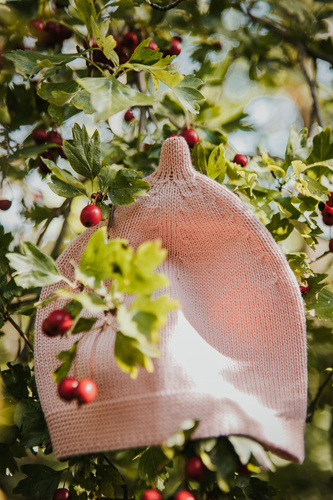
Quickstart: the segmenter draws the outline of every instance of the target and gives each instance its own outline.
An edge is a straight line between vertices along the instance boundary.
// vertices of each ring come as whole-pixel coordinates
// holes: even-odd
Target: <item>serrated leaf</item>
[[[153,372],[153,365],[150,358],[152,354],[149,352],[149,357],[142,351],[142,347],[137,340],[124,335],[120,332],[117,332],[115,344],[115,359],[120,369],[126,373],[130,373],[131,378],[134,379],[138,377],[138,366],[142,366],[149,372]],[[159,352],[156,352],[156,356],[158,356]]]
[[[49,440],[49,436],[47,426],[44,417],[44,415],[39,402],[31,398],[24,398],[16,406],[14,416],[14,424],[19,427],[21,435],[21,443],[25,445],[28,448],[41,445]]]
[[[65,65],[73,61],[79,57],[78,54],[57,54],[53,55],[49,54],[45,55],[31,50],[16,50],[6,54],[6,58],[10,59],[14,64],[17,71],[23,75],[32,75],[36,74],[44,68],[52,66],[60,66]]]
[[[313,138],[313,147],[312,151],[310,155],[306,160],[309,164],[317,162],[324,160],[333,159],[333,144],[331,141],[331,129],[329,125],[325,130],[322,131]]]
[[[75,187],[70,185],[67,183],[59,179],[54,175],[51,175],[51,180],[52,181],[48,182],[48,185],[53,192],[59,196],[61,196],[67,198],[73,198],[77,196],[82,196],[82,192]]]
[[[83,78],[77,81],[84,89],[90,93],[91,97],[91,104],[97,113],[97,119],[102,120],[107,120],[115,113],[133,106],[151,106],[154,101],[153,97],[137,91],[128,86],[121,83],[113,77],[102,78]]]
[[[140,479],[146,479],[148,484],[149,485],[153,485],[157,478],[157,476],[163,472],[166,472],[165,466],[170,460],[159,447],[149,447],[141,456],[139,460],[138,467],[138,474]]]
[[[221,144],[214,148],[210,155],[208,160],[207,173],[208,176],[214,179],[219,177],[219,182],[222,182],[226,171],[226,165],[225,152],[223,144]]]
[[[52,258],[40,250],[37,246],[30,242],[25,242],[22,246],[24,255],[16,253],[10,253],[6,255],[12,268],[16,270],[13,275],[17,284],[23,287],[39,287],[57,283],[65,279],[59,272]]]
[[[114,50],[117,44],[116,41],[112,35],[107,35],[109,28],[110,20],[106,19],[100,23],[96,22],[92,16],[90,22],[92,30],[92,34],[98,46],[103,52],[107,59],[111,60],[115,66],[119,66],[119,56]]]
[[[20,481],[14,490],[14,494],[21,494],[25,497],[31,497],[43,500],[50,497],[50,492],[54,492],[57,488],[61,478],[62,472],[61,470],[55,470],[45,465],[39,464],[26,464],[21,467],[22,472],[28,476],[28,477]]]
[[[69,162],[74,170],[79,174],[88,177],[94,176],[98,174],[101,168],[100,138],[97,129],[91,138],[89,137],[85,126],[83,124],[82,128],[76,123],[73,128],[73,141],[64,141],[63,145],[63,149]]]
[[[109,197],[114,205],[119,206],[125,206],[134,202],[137,196],[147,196],[147,191],[150,189],[149,182],[140,179],[138,171],[123,168],[117,171],[113,181],[109,187],[108,192]]]
[[[71,348],[65,351],[61,351],[56,357],[62,362],[56,370],[52,374],[54,380],[57,384],[68,375],[75,358],[78,345],[79,341],[76,341]]]
[[[81,195],[85,195],[89,197],[89,195],[84,185],[74,177],[71,173],[64,169],[60,169],[54,162],[50,160],[44,159],[43,161],[53,174],[63,183],[69,186]],[[53,175],[50,179],[52,180]]]
[[[58,106],[63,106],[68,103],[70,103],[71,99],[76,95],[81,88],[77,82],[73,81],[67,81],[69,82],[53,83],[49,83],[43,82],[40,87],[37,93],[43,99],[48,101],[48,102]]]
[[[171,88],[174,87],[183,81],[184,77],[181,73],[177,72],[171,64],[174,57],[169,56],[163,57],[162,53],[157,50],[152,50],[148,48],[150,39],[146,39],[136,48],[130,59],[124,66],[139,72],[140,71],[148,71],[152,76],[155,87],[157,90],[159,86],[158,82],[159,80]]]
[[[95,6],[93,0],[75,0],[75,4],[78,12],[82,20],[87,27],[89,34],[92,34],[91,19],[96,19],[97,17]]]
[[[204,82],[190,75],[186,75],[182,81],[179,84],[172,88],[172,92],[184,109],[190,112],[195,113],[199,113],[200,107],[199,102],[205,100],[205,98],[203,94],[197,90],[198,86]]]
[[[80,317],[78,321],[73,329],[70,333],[75,334],[88,331],[93,327],[97,320],[97,318],[90,318],[92,317],[86,318]]]
[[[325,319],[333,320],[333,293],[325,288],[318,293],[317,299],[317,303],[308,305],[310,309],[315,309],[316,315],[318,318]]]

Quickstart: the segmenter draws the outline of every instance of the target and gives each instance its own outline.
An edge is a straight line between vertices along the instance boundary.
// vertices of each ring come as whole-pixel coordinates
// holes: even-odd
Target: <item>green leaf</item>
[[[62,472],[61,470],[55,470],[45,465],[37,464],[26,464],[21,467],[22,472],[28,476],[28,477],[20,481],[14,490],[14,494],[21,494],[26,498],[34,498],[44,500],[50,497],[50,493],[54,492],[57,488],[61,478]]]
[[[89,197],[89,195],[84,185],[74,177],[71,173],[64,169],[59,169],[54,162],[50,160],[44,159],[44,162],[46,165],[54,175],[50,177],[53,182],[54,176],[61,181],[63,185],[65,184],[69,186],[72,190],[78,193],[77,195],[85,195]]]
[[[153,372],[154,367],[150,358],[155,354],[149,350],[147,357],[142,345],[135,339],[124,335],[120,332],[117,332],[115,344],[115,359],[120,369],[126,373],[130,373],[131,378],[135,379],[138,374],[138,366],[142,366],[149,372]],[[160,353],[156,350],[155,358]]]
[[[91,104],[97,113],[97,119],[102,120],[106,120],[116,113],[133,106],[151,106],[154,101],[153,97],[144,94],[135,90],[128,86],[121,83],[113,77],[103,78],[83,78],[77,81],[84,89],[90,93],[91,97]]]
[[[37,246],[30,242],[26,242],[22,244],[24,255],[13,253],[6,254],[12,268],[16,270],[16,271],[13,275],[17,284],[23,287],[39,287],[57,283],[65,279],[59,272],[52,258],[40,250]]]
[[[37,93],[43,99],[57,106],[63,106],[71,102],[72,98],[76,95],[81,88],[77,82],[73,81],[67,81],[69,82],[53,83],[42,83]]]
[[[150,188],[148,182],[140,179],[138,171],[123,168],[117,171],[113,181],[109,187],[108,194],[112,202],[117,206],[125,206],[134,202],[136,197],[141,196],[147,196],[147,192]]]
[[[69,162],[74,170],[79,174],[88,177],[90,177],[98,174],[101,168],[101,162],[100,139],[98,131],[96,130],[91,138],[89,138],[86,128],[83,124],[82,129],[78,124],[75,124],[73,128],[73,141],[64,141],[63,145],[63,149]]]
[[[204,148],[203,147],[200,143],[197,143],[193,149],[192,156],[192,160],[194,165],[198,171],[205,175],[207,175],[207,165]]]
[[[169,87],[172,88],[179,84],[184,78],[184,76],[175,70],[173,66],[170,64],[174,58],[170,56],[163,57],[162,53],[158,50],[152,50],[148,48],[150,39],[146,39],[136,48],[129,61],[123,65],[126,67],[132,69],[138,72],[142,71],[146,71],[151,74],[156,89],[158,89],[160,80]]]
[[[70,333],[75,334],[88,331],[93,327],[97,320],[97,318],[90,318],[92,317],[86,318],[80,317],[78,321],[73,329]]]
[[[36,74],[43,69],[47,67],[58,66],[63,66],[73,61],[79,57],[78,54],[57,54],[53,55],[49,54],[45,55],[31,50],[16,50],[6,54],[6,58],[12,60],[15,65],[16,70],[23,75],[32,75]]]
[[[114,50],[117,44],[116,41],[112,35],[107,36],[108,31],[109,29],[110,21],[107,19],[98,24],[91,16],[91,22],[92,34],[98,46],[103,52],[107,59],[111,60],[114,65],[117,66],[119,65],[119,56]]]
[[[146,480],[149,486],[153,486],[156,485],[157,476],[164,472],[167,472],[165,467],[170,461],[163,452],[160,447],[149,447],[141,456],[139,460],[138,467],[138,472],[139,478]]]
[[[119,165],[107,165],[102,168],[99,173],[98,179],[99,185],[99,189],[102,193],[108,190],[109,186],[111,186],[114,181],[115,178],[118,171],[122,169],[123,168]]]
[[[31,397],[26,399],[22,399],[16,406],[14,416],[14,422],[17,427],[19,427],[21,435],[21,443],[30,448],[36,446],[40,446],[50,440],[47,427],[44,417],[44,415],[39,402],[34,400]]]
[[[205,98],[203,94],[197,90],[197,87],[203,83],[202,81],[196,78],[191,75],[186,75],[182,81],[179,84],[172,88],[172,93],[177,99],[185,110],[194,113],[199,113],[200,107],[199,102],[205,100]]]
[[[226,171],[226,167],[225,150],[223,144],[221,144],[214,148],[210,155],[208,160],[207,175],[214,179],[219,177],[219,182],[223,181]]]
[[[87,27],[89,34],[92,34],[91,19],[95,20],[97,17],[95,6],[93,0],[75,0],[75,4],[78,12],[83,22]]]
[[[312,151],[310,155],[306,160],[309,164],[317,162],[324,160],[333,159],[333,144],[331,140],[331,129],[329,125],[325,130],[322,131],[313,138],[313,147]]]
[[[73,198],[77,196],[82,196],[82,191],[71,185],[59,179],[54,175],[51,175],[51,180],[52,181],[48,182],[48,185],[53,192],[59,196],[61,196],[67,198]]]
[[[65,351],[61,351],[56,357],[62,362],[56,370],[52,374],[54,379],[57,384],[68,375],[69,372],[74,361],[79,341],[76,341],[70,349]]]
[[[6,475],[7,468],[13,475],[14,475],[17,470],[18,472],[18,466],[16,461],[11,451],[9,446],[3,443],[0,443],[0,474],[4,476]]]
[[[333,320],[333,293],[325,288],[318,293],[317,299],[317,303],[308,305],[310,309],[315,309],[316,315],[317,317],[325,320],[330,319],[328,320]]]

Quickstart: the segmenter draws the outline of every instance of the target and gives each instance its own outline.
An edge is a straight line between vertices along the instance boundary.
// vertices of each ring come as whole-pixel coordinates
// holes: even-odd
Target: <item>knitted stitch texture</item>
[[[91,404],[78,406],[75,402],[64,402],[59,397],[51,373],[59,364],[55,356],[62,350],[68,349],[80,336],[47,338],[42,332],[41,324],[55,307],[53,303],[38,311],[36,322],[35,353],[37,387],[57,458],[102,451],[161,444],[188,418],[197,419],[200,423],[193,437],[198,438],[232,434],[251,437],[282,457],[298,462],[304,460],[304,432],[307,393],[306,336],[303,303],[297,281],[280,249],[267,229],[234,193],[193,169],[187,144],[181,136],[166,139],[162,148],[159,168],[148,179],[151,187],[148,197],[141,198],[131,205],[116,209],[114,223],[109,236],[126,238],[135,247],[145,241],[160,238],[169,255],[159,270],[170,278],[170,297],[179,299],[182,308],[169,313],[167,325],[161,330],[160,357],[154,361],[155,370],[152,374],[141,370],[137,379],[133,380],[119,369],[114,358],[115,324],[101,333],[96,329],[85,335],[79,345],[75,366],[68,376],[92,377],[100,388],[97,398]],[[96,228],[85,231],[68,246],[57,261],[58,269],[70,279],[74,279],[72,261],[78,263],[89,238]],[[59,284],[43,288],[42,298],[51,293]],[[65,306],[65,300],[58,300],[57,309]]]

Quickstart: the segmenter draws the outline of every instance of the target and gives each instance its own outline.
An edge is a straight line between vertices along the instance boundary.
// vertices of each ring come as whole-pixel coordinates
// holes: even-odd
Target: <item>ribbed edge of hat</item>
[[[50,432],[55,456],[60,460],[72,456],[121,449],[162,444],[176,431],[185,420],[191,418],[201,421],[192,438],[213,437],[221,435],[240,435],[249,437],[260,442],[270,450],[285,459],[300,463],[304,460],[304,421],[287,419],[276,415],[270,410],[256,403],[255,419],[251,417],[232,400],[217,401],[212,397],[205,394],[192,393],[188,391],[183,393],[153,394],[142,396],[136,400],[109,401],[78,406],[74,401],[60,411],[48,413],[46,417]],[[204,413],[197,415],[198,407],[197,399],[200,399],[200,408],[205,408]],[[168,413],[168,419],[164,418]]]

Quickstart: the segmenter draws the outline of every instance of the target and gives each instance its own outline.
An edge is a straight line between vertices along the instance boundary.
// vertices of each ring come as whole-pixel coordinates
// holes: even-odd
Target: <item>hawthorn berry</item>
[[[169,138],[174,137],[178,137],[178,134],[171,134],[171,135],[167,137]]]
[[[331,226],[333,225],[333,207],[331,206],[326,203],[324,208],[322,212],[323,220],[323,221],[326,225]]]
[[[326,203],[328,206],[333,207],[333,190],[330,194],[330,196],[327,202]]]
[[[148,45],[148,48],[152,50],[157,50],[159,48],[156,42],[151,40],[150,41]]]
[[[58,309],[60,310],[55,310],[46,318],[44,320],[42,324],[42,329],[45,334],[50,337],[58,336],[63,335],[71,328],[73,321],[72,316],[64,309]]]
[[[49,173],[50,171],[50,170],[43,161],[43,158],[48,159],[52,161],[54,161],[54,156],[52,152],[50,151],[46,151],[40,155],[38,163],[38,167],[42,173]]]
[[[300,289],[301,293],[303,296],[307,294],[309,292],[310,288],[310,286],[308,282],[306,280],[306,284],[302,285],[300,285]]]
[[[37,18],[30,21],[29,26],[30,31],[32,35],[38,36],[43,32],[45,27],[44,22],[40,19]]]
[[[240,154],[236,154],[234,157],[233,162],[238,164],[244,167],[248,164],[248,159],[246,155]]]
[[[48,142],[58,144],[56,145],[61,146],[63,141],[60,133],[54,130],[52,130],[47,133],[47,140]]]
[[[325,203],[321,201],[320,203],[319,201],[318,208],[321,212],[323,211],[325,207]]]
[[[53,496],[53,500],[71,500],[72,498],[72,497],[69,491],[65,488],[60,488],[56,490]]]
[[[123,35],[122,40],[121,39],[122,46],[132,50],[133,49],[138,45],[138,39],[137,35],[133,32],[130,31]]]
[[[192,456],[187,462],[185,468],[185,473],[188,479],[197,481],[201,481],[205,476],[207,470],[200,457],[198,456]]]
[[[63,379],[62,379],[58,385],[58,395],[59,395],[61,399],[63,399],[67,401],[71,401],[76,398],[76,390],[78,386],[79,382],[75,378],[67,377]]]
[[[195,146],[195,144],[199,143],[199,136],[197,132],[193,129],[186,129],[182,134],[182,135],[186,141],[190,148]]]
[[[98,206],[90,204],[91,205],[88,205],[81,211],[80,218],[81,223],[86,227],[91,227],[96,225],[101,221],[102,217],[102,212],[100,208]]]
[[[174,499],[175,500],[195,500],[195,498],[193,495],[193,494],[186,490],[181,490],[175,494]]]
[[[163,500],[163,496],[162,496],[161,492],[155,489],[148,489],[144,491],[142,495],[141,500]]]
[[[11,206],[12,202],[10,200],[4,199],[2,200],[0,200],[0,210],[5,211],[7,211]]]
[[[172,56],[174,55],[176,56],[180,54],[182,49],[182,45],[180,40],[178,38],[174,38],[171,40],[171,44],[170,47],[168,51],[168,54]]]
[[[92,380],[88,378],[87,378],[80,380],[76,389],[76,397],[80,403],[84,403],[86,404],[91,402],[96,398],[98,391],[98,389],[96,383]]]
[[[130,122],[135,118],[134,115],[133,111],[132,109],[128,109],[125,114],[124,117],[124,118],[126,122]]]
[[[45,129],[40,127],[32,131],[32,138],[36,144],[41,144],[46,142],[47,140],[48,135]]]
[[[333,252],[333,237],[331,240],[330,238],[329,245],[329,251],[332,252]]]

